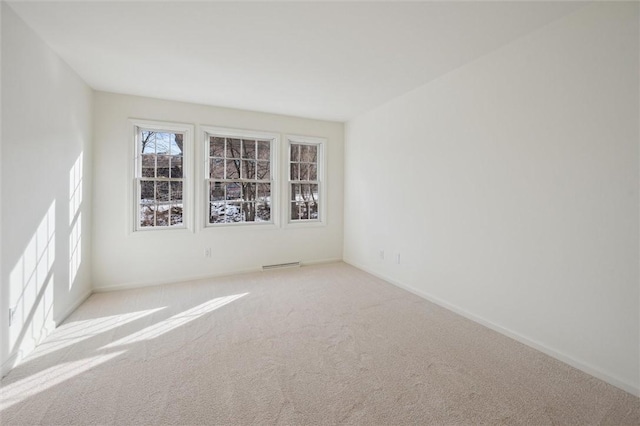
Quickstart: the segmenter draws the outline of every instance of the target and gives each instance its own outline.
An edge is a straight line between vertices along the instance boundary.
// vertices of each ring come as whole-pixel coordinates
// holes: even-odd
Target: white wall
[[[2,81],[2,136],[1,149],[2,197],[1,230],[2,237],[0,329],[2,333],[1,361],[3,374],[24,355],[90,293],[89,235],[90,219],[92,91],[6,4],[2,2]],[[70,189],[82,176],[84,189],[72,201]],[[71,260],[70,242],[80,240],[80,250]],[[83,158],[83,176],[72,172],[78,158]],[[16,311],[10,328],[8,322],[9,308]],[[81,171],[78,163],[76,172]]]
[[[552,24],[348,122],[345,130],[345,260],[541,349],[629,391],[639,393],[639,231],[638,160],[639,124],[638,3],[596,4]],[[385,260],[380,259],[379,250],[385,250]],[[394,262],[398,251],[401,264]]]
[[[98,290],[185,280],[192,278],[226,274],[260,268],[262,265],[295,261],[310,262],[341,259],[343,238],[343,144],[344,128],[342,123],[313,120],[107,93],[96,91],[94,114],[94,144],[93,252],[93,287]],[[328,164],[328,210],[326,226],[316,227],[290,228],[254,225],[207,228],[196,226],[196,232],[173,230],[129,233],[127,223],[127,216],[132,202],[127,193],[129,182],[128,170],[131,162],[132,129],[129,118],[186,123],[271,132],[281,134],[281,147],[285,146],[284,133],[327,138]],[[196,127],[195,135],[197,164],[200,165],[202,137],[200,128]],[[205,258],[204,249],[212,247],[212,258]]]

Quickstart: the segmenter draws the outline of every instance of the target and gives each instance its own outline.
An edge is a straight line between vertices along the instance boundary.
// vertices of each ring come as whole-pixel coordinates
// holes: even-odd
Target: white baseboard
[[[569,365],[588,374],[606,382],[631,394],[640,397],[640,387],[634,385],[624,380],[614,376],[600,369],[557,350],[537,341],[471,313],[457,306],[447,302],[428,293],[398,281],[372,270],[368,267],[359,263],[345,258],[344,262],[386,281],[392,284],[473,321],[535,349]]]
[[[178,277],[166,280],[146,281],[95,287],[92,290],[97,293],[132,289],[171,284],[216,278],[251,273],[260,272],[263,270],[258,266],[254,268],[250,268],[225,271],[217,274],[213,273],[204,275]],[[324,259],[301,261],[301,266],[339,262],[343,260],[340,258],[327,258],[329,259]]]

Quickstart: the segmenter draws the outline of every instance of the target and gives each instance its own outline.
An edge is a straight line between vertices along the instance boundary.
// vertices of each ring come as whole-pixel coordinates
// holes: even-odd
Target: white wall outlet
[[[204,256],[207,258],[211,258],[212,256],[212,251],[210,247],[206,247],[204,251]]]
[[[380,260],[384,260],[384,251],[383,249],[379,249],[378,255]]]
[[[401,257],[400,253],[397,253],[396,256],[396,264],[400,264],[400,261]]]

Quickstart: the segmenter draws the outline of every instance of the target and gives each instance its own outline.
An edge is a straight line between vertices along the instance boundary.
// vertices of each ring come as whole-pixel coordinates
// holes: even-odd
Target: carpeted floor
[[[301,424],[580,424],[640,425],[640,399],[521,344],[345,264],[337,263],[93,295],[27,359],[2,380],[0,421],[3,425],[18,424]]]

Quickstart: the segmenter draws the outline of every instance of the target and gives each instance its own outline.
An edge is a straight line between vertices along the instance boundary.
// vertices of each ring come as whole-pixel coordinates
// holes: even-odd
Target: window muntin
[[[205,132],[207,144],[207,164],[208,172],[206,177],[208,198],[207,225],[214,225],[240,223],[273,223],[272,194],[274,187],[273,174],[273,154],[275,141],[271,139],[250,136],[240,133],[231,136]]]
[[[181,132],[161,129],[137,127],[136,148],[136,229],[185,228],[185,211],[184,188],[185,184],[184,153],[186,132]]]
[[[321,203],[325,202],[321,198],[321,182],[320,175],[322,172],[322,165],[320,161],[321,156],[322,144],[318,143],[293,140],[289,140],[289,222],[321,221]]]

